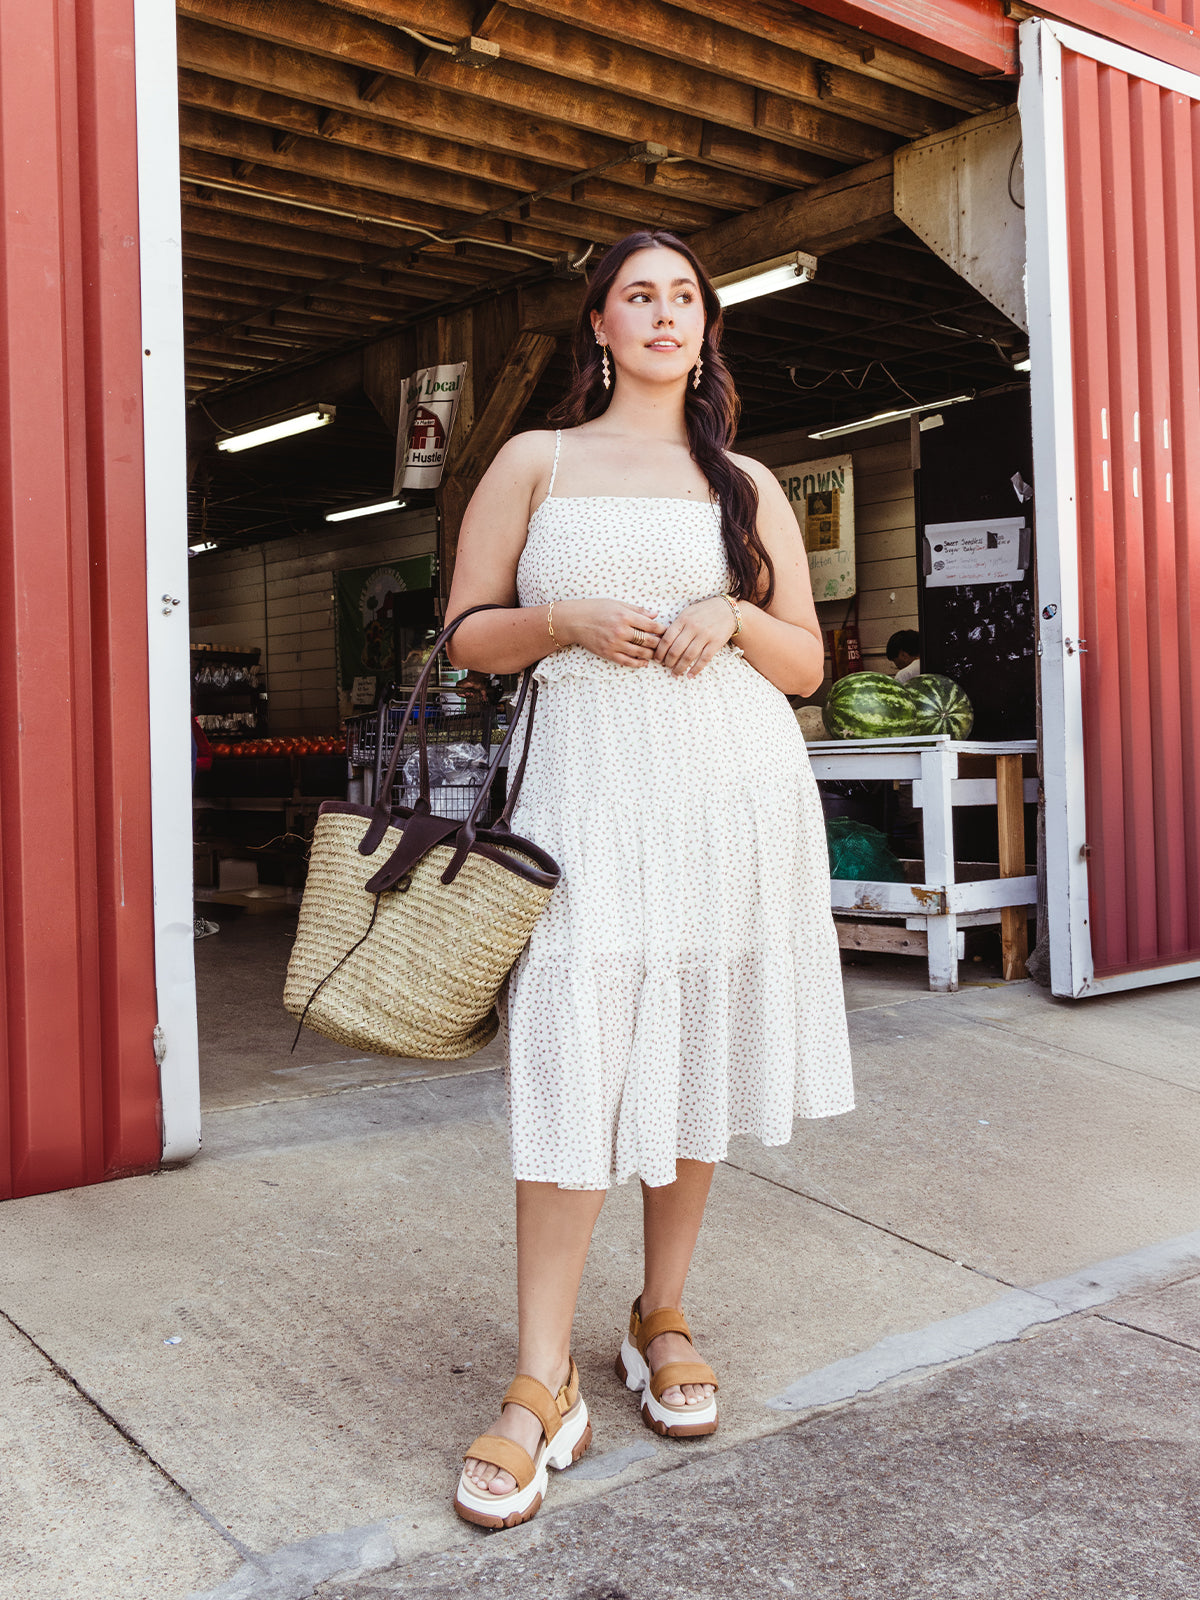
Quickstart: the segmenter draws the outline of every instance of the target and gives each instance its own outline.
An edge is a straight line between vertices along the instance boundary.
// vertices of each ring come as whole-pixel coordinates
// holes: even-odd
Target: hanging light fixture
[[[937,411],[952,405],[972,400],[975,396],[969,392],[940,400],[881,412],[859,420],[815,431],[809,432],[808,437],[815,440],[823,440],[866,430],[888,422],[902,419],[930,411]]]
[[[764,295],[778,292],[812,280],[817,271],[817,258],[803,252],[795,251],[728,273],[717,275],[712,281],[722,306],[727,307]]]
[[[328,522],[338,522],[365,516],[373,515],[404,508],[407,502],[402,499],[390,499],[385,501],[346,508],[326,513],[324,519]]]
[[[333,422],[336,416],[336,405],[319,403],[306,407],[302,412],[296,412],[274,420],[265,421],[243,431],[231,434],[217,441],[217,449],[231,453],[253,448],[287,437],[325,426]]]

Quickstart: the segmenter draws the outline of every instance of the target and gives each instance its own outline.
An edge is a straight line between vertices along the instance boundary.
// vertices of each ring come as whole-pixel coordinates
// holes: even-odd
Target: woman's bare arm
[[[759,490],[758,531],[775,569],[775,591],[768,609],[745,601],[738,604],[743,626],[735,639],[748,661],[773,684],[787,694],[811,695],[823,678],[823,645],[812,599],[806,552],[793,514],[770,470],[754,460],[733,457],[753,478]],[[665,631],[656,648],[655,658],[678,676],[696,676],[730,640],[735,623],[727,601],[718,595],[688,605]]]
[[[472,497],[463,519],[447,611],[447,621],[476,605],[491,603],[505,609],[469,618],[452,640],[448,653],[453,666],[499,674],[516,673],[540,659],[553,648],[546,624],[546,608],[520,609],[515,579],[532,509],[544,495],[553,462],[553,434],[532,431],[510,439],[498,453]]]
[[[741,602],[743,628],[736,641],[752,665],[786,694],[808,696],[815,692],[824,677],[824,646],[812,595],[807,552],[794,514],[770,469],[747,457],[734,458],[753,477],[759,492],[758,532],[775,568],[775,592],[769,608]]]

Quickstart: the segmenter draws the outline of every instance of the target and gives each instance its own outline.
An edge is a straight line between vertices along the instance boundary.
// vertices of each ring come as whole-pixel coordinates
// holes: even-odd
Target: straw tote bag
[[[314,832],[308,875],[284,991],[284,1007],[314,1031],[356,1050],[424,1059],[456,1059],[471,1055],[494,1037],[498,1028],[496,1001],[502,985],[559,880],[559,867],[546,852],[510,831],[509,820],[521,789],[538,691],[528,668],[505,733],[466,821],[440,817],[431,812],[425,707],[428,682],[439,656],[465,617],[495,606],[477,606],[461,614],[441,635],[421,673],[397,732],[394,752],[372,807],[333,801],[322,803]],[[523,750],[502,814],[490,830],[477,824],[527,698],[530,705]],[[418,711],[419,795],[412,807],[389,807],[396,769],[414,707]]]

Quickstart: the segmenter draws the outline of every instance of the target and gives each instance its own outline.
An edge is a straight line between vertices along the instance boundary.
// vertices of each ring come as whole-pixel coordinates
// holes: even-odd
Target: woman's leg
[[[563,1190],[550,1183],[516,1182],[517,1207],[518,1295],[519,1342],[516,1372],[537,1378],[555,1395],[568,1376],[572,1324],[580,1282],[595,1222],[605,1199],[605,1190]],[[491,1432],[516,1442],[534,1456],[541,1438],[541,1424],[521,1406],[508,1405]],[[474,1486],[505,1494],[516,1487],[512,1476],[487,1463],[468,1460],[465,1469]]]
[[[641,1301],[643,1315],[667,1306],[682,1310],[684,1286],[699,1233],[715,1164],[689,1160],[677,1160],[675,1183],[652,1188],[642,1184],[643,1202],[645,1270]],[[655,1338],[646,1349],[646,1359],[653,1372],[669,1361],[696,1359],[694,1349],[681,1334],[668,1333]],[[689,1385],[664,1391],[663,1399],[666,1404],[703,1404],[713,1393],[711,1385]]]

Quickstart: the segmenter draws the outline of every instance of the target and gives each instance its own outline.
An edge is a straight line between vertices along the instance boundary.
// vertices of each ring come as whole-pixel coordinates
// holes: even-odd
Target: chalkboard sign
[[[1015,581],[944,585],[922,578],[919,608],[923,671],[944,674],[963,686],[976,711],[972,737],[989,741],[1036,737],[1035,620],[1033,569],[1030,557],[1021,551],[1028,565]],[[1033,500],[1022,498],[1033,481],[1028,389],[1024,387],[946,409],[941,425],[921,431],[917,497],[921,549],[926,529],[932,526],[1024,517],[1032,528]]]

